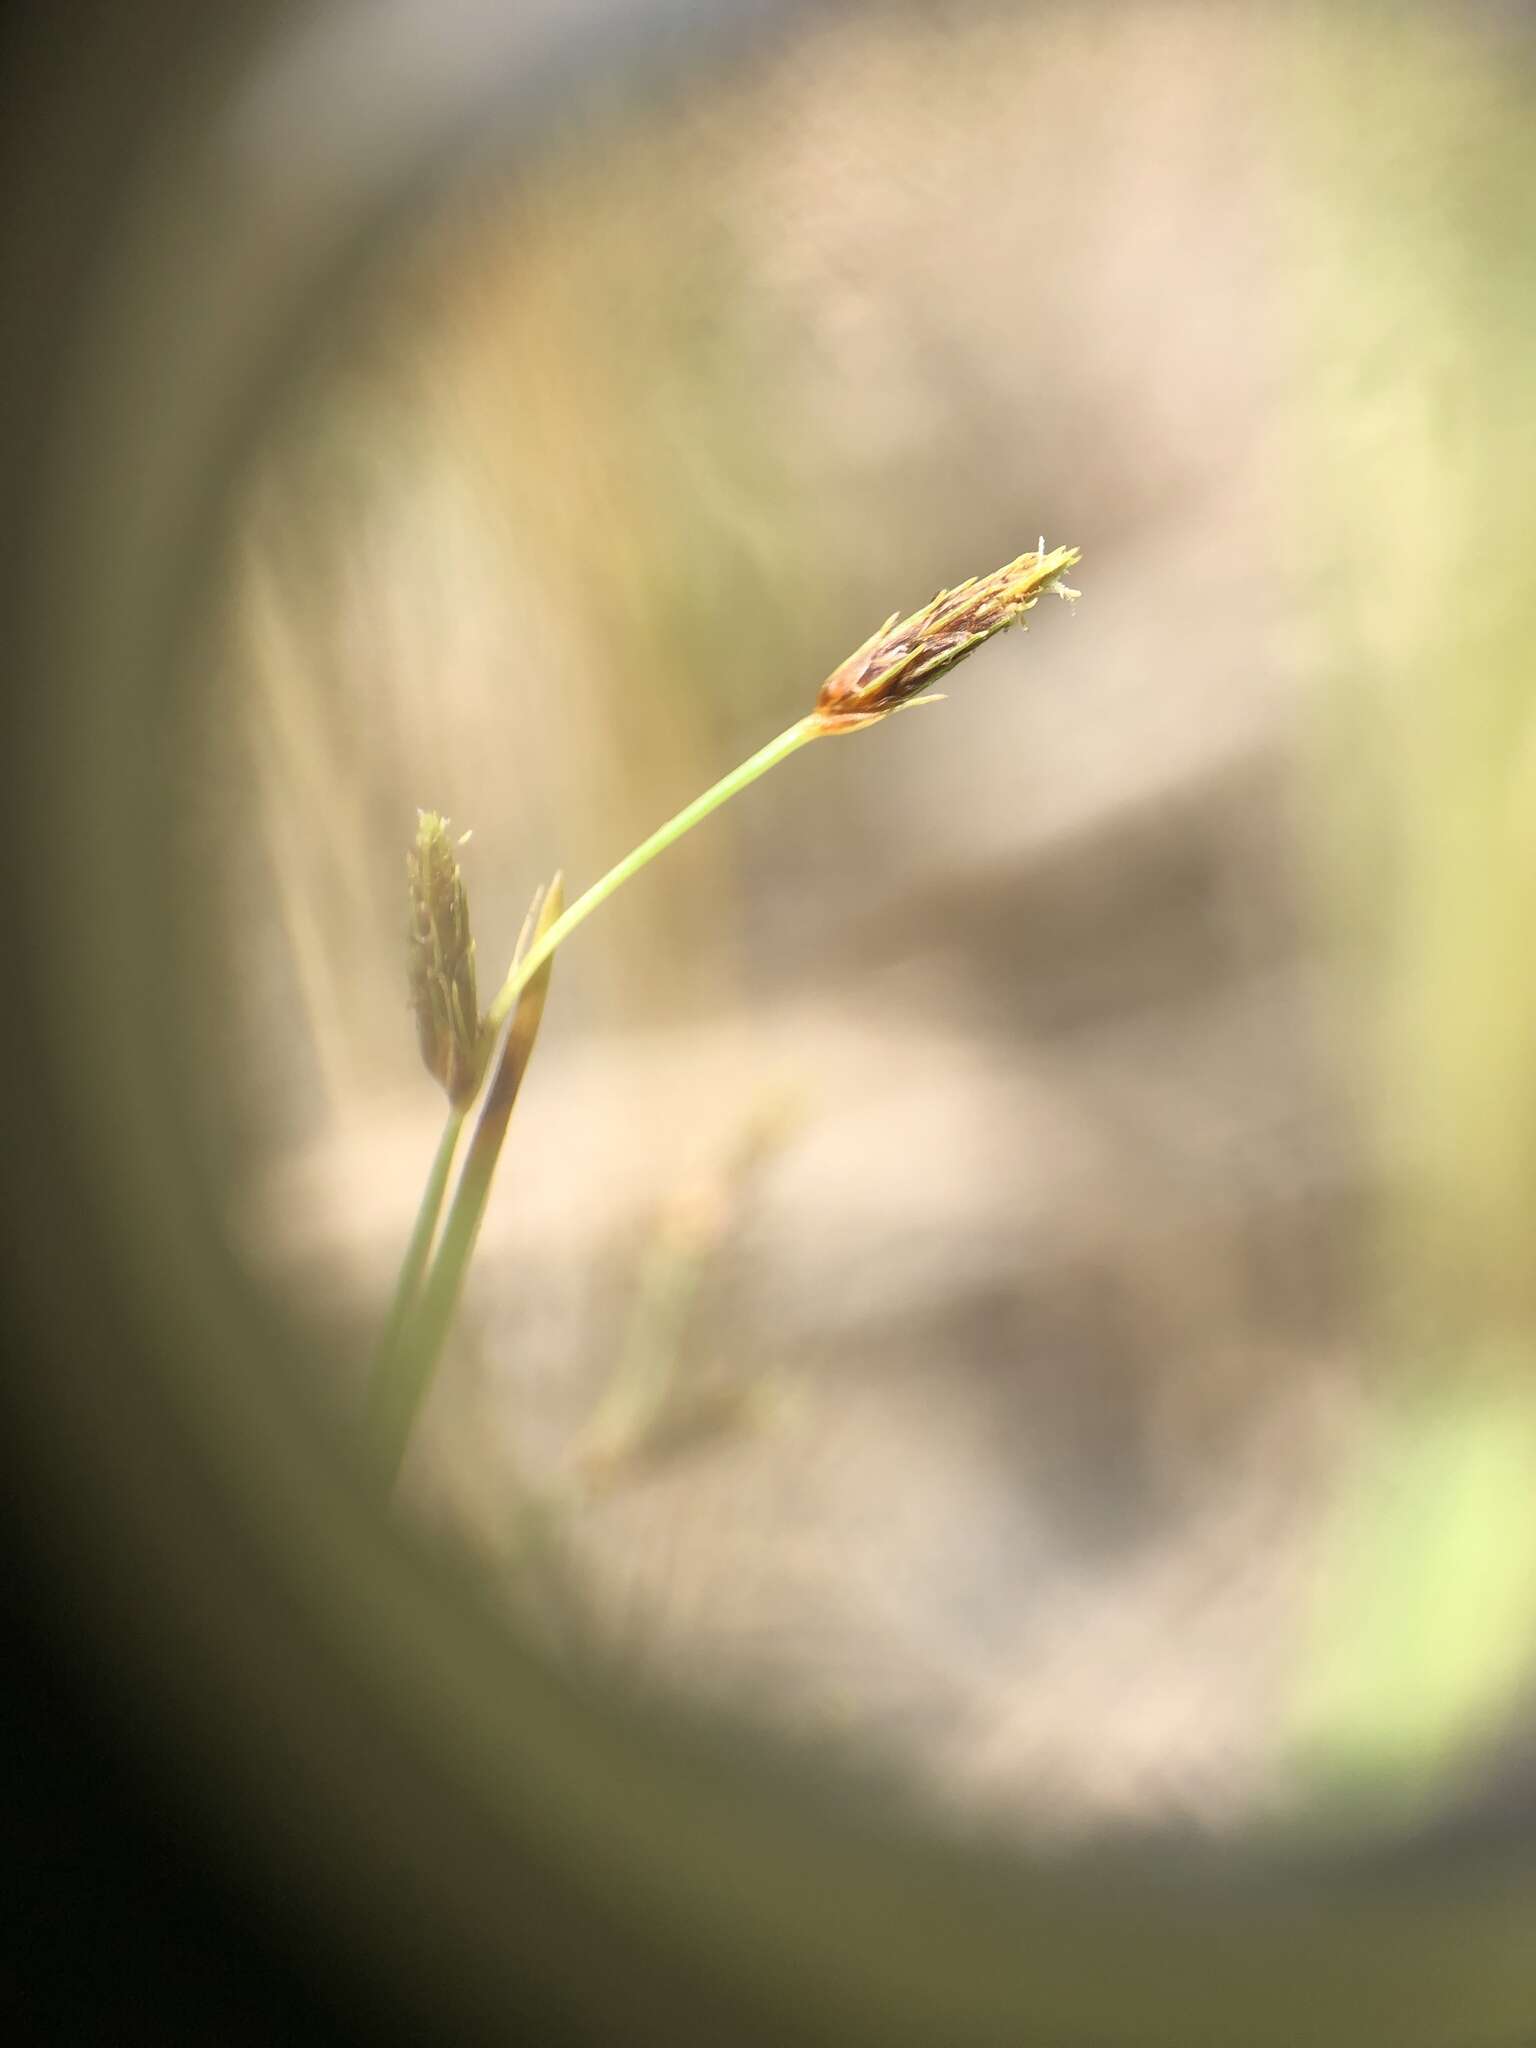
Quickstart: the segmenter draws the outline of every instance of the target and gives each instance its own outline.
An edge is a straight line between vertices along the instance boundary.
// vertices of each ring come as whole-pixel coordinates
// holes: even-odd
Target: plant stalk
[[[618,889],[707,816],[804,745],[821,736],[825,728],[814,716],[800,719],[691,802],[644,840],[588,889],[534,941],[522,958],[516,961],[486,1014],[487,1027],[497,1030],[524,989],[562,942]]]
[[[473,960],[461,881],[438,814],[422,813],[414,878],[421,904],[412,933],[421,952],[416,971],[426,999],[416,1003],[427,1063],[453,1097],[462,1083],[466,1097],[452,1109],[435,1157],[398,1283],[371,1388],[369,1424],[391,1485],[455,1313],[516,1096],[540,1025],[553,953],[608,897],[710,814],[810,741],[834,733],[858,730],[927,697],[929,684],[991,638],[1021,620],[1048,588],[1074,598],[1060,578],[1080,557],[1075,547],[1048,551],[1041,545],[985,578],[972,578],[903,619],[894,615],[825,680],[812,713],[794,723],[666,821],[565,909],[558,875],[538,910],[531,943],[520,942],[506,979],[475,1030]],[[435,1258],[427,1263],[480,1052],[511,1018],[453,1196]]]
[[[432,1263],[393,1350],[376,1378],[370,1428],[385,1485],[392,1486],[453,1320],[486,1206],[512,1110],[537,1037],[549,982],[550,960],[547,948],[542,963],[521,993],[485,1094]],[[558,875],[542,903],[534,941],[555,927],[564,898]],[[445,1144],[438,1151],[451,1159],[453,1149]]]
[[[466,1108],[450,1108],[431,1166],[402,1263],[388,1316],[376,1349],[370,1404],[386,1403],[391,1367],[418,1297],[433,1242],[453,1160],[467,1114]]]

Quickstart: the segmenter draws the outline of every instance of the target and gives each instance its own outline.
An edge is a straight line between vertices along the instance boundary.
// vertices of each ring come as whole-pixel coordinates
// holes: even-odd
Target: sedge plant
[[[894,614],[825,679],[812,709],[679,811],[566,906],[560,876],[536,895],[508,972],[483,1015],[479,1012],[474,945],[456,848],[444,817],[423,811],[409,859],[409,973],[412,1001],[424,1064],[448,1096],[448,1112],[404,1257],[374,1366],[369,1396],[369,1431],[385,1477],[392,1484],[454,1319],[513,1108],[539,1030],[554,952],[623,885],[721,806],[812,741],[859,732],[914,704],[936,701],[930,686],[970,654],[1024,617],[1048,590],[1075,599],[1062,577],[1081,557],[1077,548],[1046,549],[1044,541],[990,575],[970,579],[905,617]],[[452,1176],[464,1128],[478,1098],[480,1109],[456,1180]]]

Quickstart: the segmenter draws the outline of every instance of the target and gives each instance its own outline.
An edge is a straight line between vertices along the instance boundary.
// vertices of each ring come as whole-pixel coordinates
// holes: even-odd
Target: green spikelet
[[[453,842],[448,835],[447,820],[434,812],[419,811],[417,839],[407,856],[410,907],[408,967],[411,998],[424,1065],[444,1089],[453,1107],[462,1108],[473,1098],[483,1072],[486,1040],[478,1007],[474,942],[470,935],[467,899],[455,851],[469,835]]]

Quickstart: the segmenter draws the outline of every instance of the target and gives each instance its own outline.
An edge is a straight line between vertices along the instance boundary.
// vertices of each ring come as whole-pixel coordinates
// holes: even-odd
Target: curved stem
[[[690,803],[643,841],[587,890],[549,928],[513,966],[486,1014],[487,1027],[499,1030],[520,993],[559,945],[621,886],[726,801],[750,785],[800,747],[820,736],[825,728],[813,717],[799,720]]]
[[[563,941],[627,881],[720,806],[827,729],[814,714],[795,723],[687,805],[630,852],[559,915],[559,878],[541,908],[531,944],[520,946],[502,986],[487,1011],[482,1028],[493,1037],[512,1016],[512,1023],[481,1111],[429,1270],[427,1261],[464,1113],[451,1114],[436,1156],[378,1354],[370,1400],[369,1429],[388,1484],[393,1482],[452,1322],[480,1226],[513,1103],[537,1033],[552,955]]]

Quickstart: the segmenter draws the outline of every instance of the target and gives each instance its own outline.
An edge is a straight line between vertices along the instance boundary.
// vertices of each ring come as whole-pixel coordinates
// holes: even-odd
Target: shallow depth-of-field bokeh
[[[1310,1743],[1377,1741],[1372,1674],[1337,1668],[1341,1526],[1372,1530],[1370,1460],[1390,1458],[1396,1367],[1524,1383],[1536,1098],[1533,748],[1518,530],[1533,427],[1519,359],[1532,306],[1527,51],[1503,14],[1454,37],[1423,19],[1384,45],[1361,25],[1166,5],[807,19],[731,64],[586,106],[530,175],[485,171],[419,227],[349,307],[242,493],[204,721],[188,738],[187,835],[206,970],[200,1091],[245,1256],[334,1342],[337,1410],[352,1411],[442,1116],[405,1004],[403,859],[422,805],[460,828],[484,994],[497,985],[531,889],[558,863],[576,887],[809,704],[824,674],[887,615],[1045,540],[1082,546],[1077,609],[1047,604],[953,679],[947,705],[795,758],[637,880],[557,957],[549,1005],[456,1332],[405,1468],[400,1503],[466,1544],[516,1609],[537,1549],[628,1682],[734,1700],[893,1764],[936,1810],[1054,1832],[1173,1818],[1219,1829],[1289,1808]],[[1472,1668],[1498,1625],[1501,1699],[1523,1683],[1524,1577],[1487,1621],[1429,1563],[1407,1594],[1366,1577],[1358,1599],[1434,1655],[1437,1598]],[[1482,1695],[1400,1740],[1408,1767],[1447,1750],[1486,1773]],[[1458,1560],[1530,1555],[1494,1460]],[[1419,1462],[1432,1527],[1442,1434],[1458,1457],[1460,1409]]]

